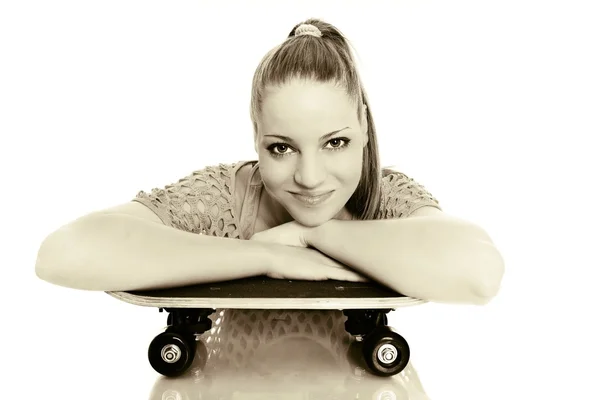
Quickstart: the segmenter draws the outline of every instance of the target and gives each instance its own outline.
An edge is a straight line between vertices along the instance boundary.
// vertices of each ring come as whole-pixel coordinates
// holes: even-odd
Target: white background
[[[376,124],[383,165],[393,165],[426,186],[439,199],[446,212],[476,222],[487,230],[504,256],[507,270],[500,295],[485,307],[433,304],[394,312],[389,324],[401,326],[413,349],[413,363],[431,399],[533,399],[598,398],[599,349],[598,306],[598,151],[600,98],[599,27],[600,14],[593,1],[330,1],[212,1],[57,1],[5,1],[0,8],[0,100],[2,236],[1,391],[6,398],[59,397],[63,399],[146,398],[156,376],[145,359],[146,346],[164,322],[163,313],[119,302],[100,292],[86,292],[54,286],[36,278],[34,270],[37,248],[47,234],[80,215],[130,200],[138,191],[161,187],[207,165],[255,159],[249,115],[250,86],[255,67],[265,52],[283,40],[295,24],[309,17],[320,17],[342,29],[357,51]]]

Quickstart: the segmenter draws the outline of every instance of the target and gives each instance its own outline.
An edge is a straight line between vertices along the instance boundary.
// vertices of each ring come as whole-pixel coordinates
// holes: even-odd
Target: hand
[[[252,240],[273,243],[289,246],[302,247],[310,247],[306,239],[310,230],[314,228],[304,226],[295,221],[292,221],[261,232],[256,233],[249,239]]]
[[[314,249],[292,246],[283,246],[274,253],[273,261],[270,264],[266,273],[268,277],[276,279],[307,280],[321,281],[330,279],[335,280],[358,282],[367,282],[369,279],[341,263]]]

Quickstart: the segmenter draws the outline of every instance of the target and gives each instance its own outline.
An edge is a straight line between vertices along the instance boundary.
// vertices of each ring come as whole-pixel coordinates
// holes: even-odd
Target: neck
[[[293,221],[293,218],[281,204],[272,198],[272,197],[264,187],[263,190],[263,202],[262,200],[263,206],[258,208],[263,210],[261,218],[266,225],[271,228],[277,226]],[[265,210],[270,210],[266,213]]]

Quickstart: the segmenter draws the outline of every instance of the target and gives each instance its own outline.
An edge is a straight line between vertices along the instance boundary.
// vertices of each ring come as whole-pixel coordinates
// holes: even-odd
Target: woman
[[[375,280],[406,295],[430,301],[485,304],[497,293],[504,270],[502,258],[485,231],[472,223],[444,214],[434,197],[423,187],[402,173],[380,168],[376,133],[368,101],[346,39],[335,27],[317,19],[310,19],[294,27],[284,42],[267,53],[257,68],[252,84],[251,111],[258,160],[209,166],[161,189],[138,193],[134,200],[113,208],[88,214],[62,227],[48,236],[39,249],[36,274],[48,282],[75,288],[104,291],[161,288],[204,282],[227,280],[263,274],[274,278],[303,279]]]

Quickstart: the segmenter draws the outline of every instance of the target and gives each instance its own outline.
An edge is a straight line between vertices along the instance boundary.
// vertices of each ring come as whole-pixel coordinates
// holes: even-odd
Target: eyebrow
[[[325,140],[346,129],[348,129],[351,127],[347,127],[340,129],[326,134],[322,136],[321,135],[320,141]],[[264,137],[275,137],[289,142],[293,142],[295,141],[291,138],[283,135],[275,134],[267,134],[269,135],[264,135]]]

